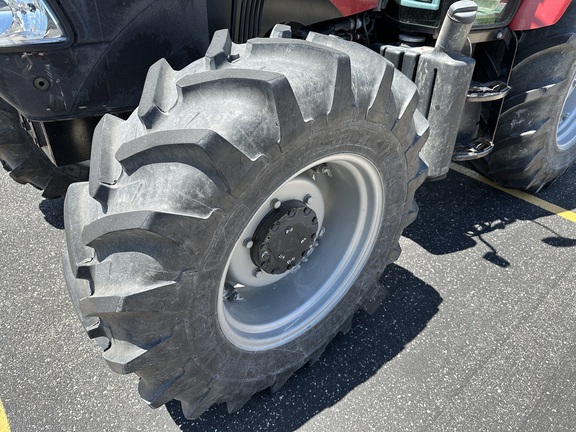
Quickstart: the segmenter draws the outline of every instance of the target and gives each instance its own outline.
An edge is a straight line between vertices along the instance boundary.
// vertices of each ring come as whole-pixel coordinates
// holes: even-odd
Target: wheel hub
[[[250,251],[252,262],[266,273],[274,275],[280,275],[299,265],[308,252],[313,246],[318,228],[318,219],[315,212],[302,201],[291,200],[284,203],[277,209],[272,210],[262,221],[257,228],[253,237],[254,243]]]
[[[246,351],[262,351],[283,345],[311,329],[329,314],[349,290],[366,263],[378,238],[384,209],[384,191],[382,179],[376,167],[364,156],[347,153],[339,153],[315,161],[302,169],[263,197],[242,231],[235,236],[237,240],[231,250],[225,270],[222,275],[218,306],[218,318],[221,330],[231,343]]]

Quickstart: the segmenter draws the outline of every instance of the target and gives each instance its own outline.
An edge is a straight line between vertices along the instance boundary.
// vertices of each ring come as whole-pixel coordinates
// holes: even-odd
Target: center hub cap
[[[301,201],[292,200],[284,203],[278,208],[267,214],[258,226],[253,237],[254,244],[250,251],[252,260],[254,264],[268,274],[279,275],[297,266],[308,253],[309,249],[313,246],[318,228],[318,220],[314,211]]]

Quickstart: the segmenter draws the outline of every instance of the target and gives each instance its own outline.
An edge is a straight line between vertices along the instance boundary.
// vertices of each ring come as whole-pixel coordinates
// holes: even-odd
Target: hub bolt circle
[[[271,210],[262,220],[251,238],[253,244],[249,251],[253,264],[264,273],[279,275],[288,271],[297,266],[304,255],[314,242],[313,236],[317,231],[318,219],[314,211],[302,201],[291,200],[281,203],[279,208]]]
[[[271,202],[271,207],[274,209],[279,209],[281,207],[282,203],[281,201],[277,199],[273,199]]]

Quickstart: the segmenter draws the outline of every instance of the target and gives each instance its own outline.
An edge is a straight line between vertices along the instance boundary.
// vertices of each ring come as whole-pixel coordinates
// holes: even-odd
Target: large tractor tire
[[[55,166],[46,155],[34,142],[32,138],[20,125],[20,118],[18,112],[2,99],[0,99],[0,160],[13,179],[22,184],[29,184],[43,191],[44,198],[54,198],[64,195],[69,185],[73,182],[87,180],[89,167],[78,164],[73,164],[61,167]]]
[[[276,391],[297,369],[317,359],[337,333],[347,331],[358,308],[372,310],[386,294],[376,281],[387,264],[398,258],[400,233],[417,215],[414,193],[426,176],[426,167],[418,156],[427,135],[427,122],[416,109],[416,87],[383,58],[365,48],[331,37],[311,33],[306,42],[279,37],[289,33],[289,28],[276,28],[271,39],[254,39],[243,45],[233,45],[226,32],[217,32],[205,57],[177,73],[164,61],[157,62],[149,71],[139,109],[125,121],[107,115],[95,130],[90,182],[71,185],[64,208],[69,253],[64,257],[65,275],[75,305],[90,335],[104,346],[103,358],[116,373],[135,373],[140,377],[139,394],[154,408],[174,399],[181,401],[185,417],[194,419],[215,403],[226,403],[230,412],[238,410],[254,393],[269,388]]]
[[[562,19],[551,27],[527,31],[520,36],[518,50],[510,81],[512,89],[505,101],[496,135],[494,151],[486,157],[473,162],[474,168],[503,186],[523,189],[534,192],[551,183],[565,172],[576,161],[576,2],[572,2]]]

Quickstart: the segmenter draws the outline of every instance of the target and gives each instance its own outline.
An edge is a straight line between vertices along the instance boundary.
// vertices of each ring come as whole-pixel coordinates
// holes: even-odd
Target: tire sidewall
[[[576,140],[571,143],[571,145],[563,149],[558,146],[557,137],[558,130],[559,126],[559,122],[562,114],[564,110],[565,104],[567,100],[570,95],[570,90],[572,89],[572,85],[576,79],[576,46],[573,55],[573,61],[572,66],[567,76],[570,77],[567,81],[565,87],[562,92],[563,95],[562,102],[559,106],[559,109],[557,113],[556,133],[553,138],[556,144],[556,148],[560,154],[566,154],[573,155],[576,151]]]
[[[196,354],[195,362],[209,375],[227,381],[244,380],[248,377],[265,381],[268,377],[304,365],[316,350],[323,349],[344,324],[373,292],[376,279],[384,269],[386,254],[399,240],[401,219],[407,193],[407,179],[398,179],[407,172],[405,156],[400,151],[401,145],[390,132],[383,134],[381,128],[366,121],[358,121],[336,128],[325,126],[306,137],[295,140],[296,144],[291,149],[270,160],[264,170],[256,169],[251,172],[249,182],[252,186],[227,209],[223,209],[224,215],[207,249],[198,274],[198,289],[193,293],[189,309],[195,312],[187,327],[188,342]],[[362,156],[373,163],[381,176],[384,194],[384,207],[378,236],[364,268],[355,281],[332,310],[314,327],[280,347],[262,351],[245,351],[232,344],[223,333],[219,324],[217,307],[223,274],[229,257],[246,224],[262,204],[288,179],[309,165],[326,157],[341,153],[350,153]]]
[[[560,119],[563,112],[565,102],[568,96],[573,81],[576,77],[576,50],[571,53],[572,63],[568,65],[566,75],[567,79],[559,85],[557,92],[559,98],[554,98],[548,99],[553,103],[544,105],[540,108],[549,113],[550,117],[549,121],[553,127],[552,131],[549,135],[545,146],[543,150],[545,153],[545,157],[548,162],[548,171],[555,173],[554,176],[560,175],[563,172],[571,165],[576,155],[576,142],[568,147],[563,149],[559,147],[557,138]]]

